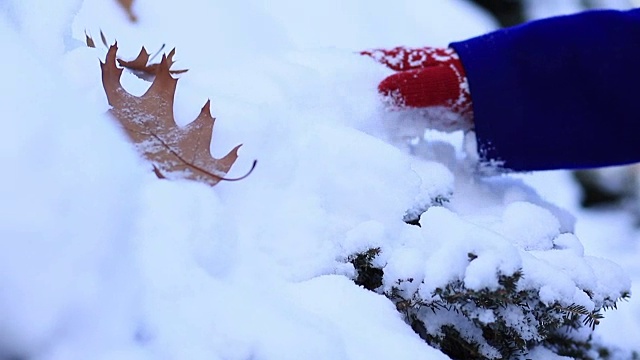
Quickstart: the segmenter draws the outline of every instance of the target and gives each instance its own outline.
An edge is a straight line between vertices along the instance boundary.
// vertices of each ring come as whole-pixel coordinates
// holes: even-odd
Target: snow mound
[[[488,31],[494,23],[464,1],[402,2],[395,4],[358,0],[348,4],[317,1],[306,4],[189,0],[181,2],[137,0],[134,7],[141,22],[133,26],[114,2],[69,0],[56,7],[16,0],[0,3],[0,35],[5,51],[0,101],[8,134],[0,145],[6,170],[1,180],[0,235],[0,358],[25,357],[40,359],[444,359],[448,357],[422,340],[427,336],[440,336],[447,325],[457,326],[462,337],[480,342],[483,355],[497,357],[500,351],[483,341],[477,324],[490,324],[499,320],[516,327],[530,319],[509,307],[504,313],[469,308],[470,324],[453,312],[415,312],[426,325],[423,329],[409,318],[405,300],[440,301],[446,288],[469,292],[509,290],[531,293],[543,306],[580,306],[594,312],[623,296],[630,281],[614,263],[587,256],[573,231],[573,218],[541,199],[532,189],[511,178],[479,178],[473,169],[473,162],[452,139],[424,139],[421,118],[409,114],[404,131],[396,127],[400,114],[384,110],[375,86],[389,71],[354,53],[366,47],[439,44]],[[259,166],[246,180],[210,187],[186,181],[167,182],[155,179],[105,112],[108,107],[101,87],[98,61],[107,50],[83,47],[85,29],[96,37],[100,28],[118,43],[124,57],[137,55],[140,47],[176,46],[178,65],[190,69],[179,81],[174,112],[180,125],[194,118],[207,98],[212,98],[212,111],[217,120],[211,150],[215,157],[239,143],[244,143],[230,177],[243,174],[255,158]],[[366,265],[378,271],[371,290],[355,284],[361,271],[353,259],[368,250],[374,255]],[[149,84],[125,71],[122,84],[133,93],[142,93]],[[535,342],[541,337],[534,327],[522,326],[518,335]],[[449,32],[439,32],[445,18]],[[545,348],[532,352],[546,357]]]
[[[0,181],[0,267],[0,357],[46,354],[54,358],[87,357],[133,347],[139,312],[137,296],[140,285],[132,239],[138,211],[142,172],[136,157],[112,122],[93,107],[83,105],[82,96],[61,78],[55,76],[50,65],[36,57],[4,19],[0,17],[0,39],[8,55],[0,60],[4,73],[0,89],[0,107],[3,111],[5,136],[0,144],[5,171]]]

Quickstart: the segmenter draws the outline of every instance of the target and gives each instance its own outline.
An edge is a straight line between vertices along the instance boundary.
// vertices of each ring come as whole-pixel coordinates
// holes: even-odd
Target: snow
[[[609,260],[594,257],[597,240],[582,241],[595,234],[570,214],[577,213],[573,184],[563,182],[563,199],[542,197],[552,186],[530,186],[517,177],[481,178],[475,176],[461,134],[428,133],[425,141],[406,142],[424,131],[418,114],[387,111],[377,95],[376,85],[390,71],[355,53],[366,48],[403,45],[442,45],[489,31],[497,26],[486,14],[463,0],[374,2],[365,0],[292,2],[283,0],[234,2],[190,0],[180,2],[135,0],[134,10],[141,22],[133,26],[114,1],[64,0],[53,5],[32,0],[0,2],[0,42],[4,45],[3,78],[0,88],[6,135],[0,145],[5,170],[0,188],[0,358],[23,357],[38,359],[447,359],[445,355],[421,341],[388,298],[355,285],[349,256],[375,247],[381,250],[373,265],[384,267],[385,289],[396,283],[405,294],[420,293],[425,299],[450,280],[462,280],[469,289],[498,286],[497,274],[510,274],[522,268],[525,288],[538,289],[544,301],[598,307],[606,296],[615,297],[632,285],[616,261],[637,281],[640,271],[632,260],[638,244],[619,238]],[[244,143],[230,177],[242,175],[256,158],[259,166],[243,182],[223,182],[214,188],[187,181],[161,181],[155,178],[105,111],[109,108],[101,86],[98,62],[107,50],[83,46],[85,30],[98,41],[101,28],[110,42],[117,39],[122,57],[133,58],[143,44],[152,53],[163,44],[177,48],[177,68],[190,68],[179,80],[175,110],[179,125],[191,121],[209,97],[216,120],[212,145],[213,156],[220,156],[239,143]],[[608,311],[602,336],[612,341],[616,322],[631,334],[639,334],[640,307],[632,299],[624,316]],[[129,92],[140,94],[149,85],[126,71],[122,82]],[[421,228],[405,224],[402,218],[419,218]],[[616,344],[630,350],[637,343],[618,339]],[[535,349],[530,356],[549,359],[544,349]],[[456,320],[435,318],[431,326]],[[492,314],[479,315],[480,320],[491,321]],[[636,233],[618,230],[627,239]],[[594,292],[592,300],[580,288]]]
[[[504,211],[502,221],[504,225],[499,229],[495,229],[507,238],[513,239],[516,244],[526,250],[549,250],[553,248],[553,240],[560,235],[560,226],[559,222],[551,212],[539,206],[523,201],[517,201],[507,205]],[[533,218],[535,222],[530,221]]]
[[[343,344],[344,352],[341,357],[323,357],[326,358],[362,359],[381,358],[409,358],[432,359],[447,358],[435,350],[424,346],[424,342],[403,322],[394,306],[383,298],[361,288],[355,286],[347,279],[341,276],[331,275],[325,275],[295,285],[292,289],[291,295],[292,301],[305,307],[314,315],[322,319],[322,323],[331,333],[335,333],[338,338],[333,341]],[[374,324],[370,320],[372,310],[376,314],[377,320]],[[357,304],[363,303],[369,304],[365,309]]]
[[[3,16],[0,25],[0,39],[9,55],[2,58],[2,67],[6,69],[26,69],[22,71],[4,71],[0,101],[5,121],[5,139],[0,146],[5,171],[0,184],[1,207],[0,246],[0,324],[0,358],[29,351],[45,351],[53,357],[63,358],[71,352],[77,356],[101,353],[132,345],[139,313],[137,308],[140,280],[137,275],[132,237],[140,204],[136,199],[142,188],[142,173],[139,160],[123,140],[123,136],[98,109],[85,102],[75,100],[84,96],[56,74],[52,67],[24,45],[25,41],[9,25]]]

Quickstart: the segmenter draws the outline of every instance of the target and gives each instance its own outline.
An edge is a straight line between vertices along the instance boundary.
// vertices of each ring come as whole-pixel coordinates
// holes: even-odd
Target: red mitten
[[[438,107],[444,107],[461,116],[459,122],[452,125],[452,130],[469,129],[473,126],[473,118],[470,94],[468,84],[463,67],[456,52],[450,48],[434,48],[430,47],[418,48],[411,48],[398,47],[391,49],[377,49],[364,51],[360,54],[368,56],[398,72],[384,79],[378,86],[380,93],[388,97],[394,106],[415,108]]]

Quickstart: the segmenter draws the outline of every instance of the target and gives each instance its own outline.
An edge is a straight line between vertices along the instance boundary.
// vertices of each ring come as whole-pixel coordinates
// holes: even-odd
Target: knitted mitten
[[[364,51],[360,54],[368,56],[396,71],[396,73],[384,79],[378,86],[379,92],[387,97],[393,106],[401,107],[422,108],[439,106],[444,107],[460,115],[459,123],[454,125],[460,129],[466,130],[472,127],[472,106],[468,83],[465,74],[464,69],[456,52],[450,48],[435,48],[431,47],[415,48],[396,47],[392,49],[377,49]]]

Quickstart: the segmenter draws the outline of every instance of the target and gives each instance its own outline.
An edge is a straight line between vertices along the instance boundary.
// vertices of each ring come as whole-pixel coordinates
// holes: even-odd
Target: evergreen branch
[[[585,307],[581,305],[574,304],[568,307],[563,307],[559,305],[556,305],[555,308],[565,313],[565,319],[570,321],[570,317],[575,317],[584,316],[583,323],[588,326],[593,330],[601,322],[599,321],[605,317],[598,310],[590,311]]]

